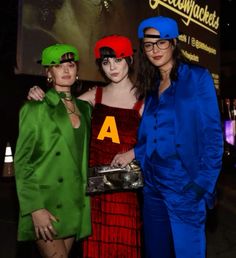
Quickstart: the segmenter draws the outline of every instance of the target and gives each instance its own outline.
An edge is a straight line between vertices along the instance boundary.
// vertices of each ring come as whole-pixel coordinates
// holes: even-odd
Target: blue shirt
[[[176,156],[176,151],[174,141],[174,94],[175,88],[173,84],[172,84],[160,95],[158,103],[157,108],[153,115],[153,120],[155,121],[152,121],[152,117],[150,117],[150,122],[154,124],[153,129],[153,142],[157,144],[155,149],[158,155],[162,158],[166,159],[170,157]]]

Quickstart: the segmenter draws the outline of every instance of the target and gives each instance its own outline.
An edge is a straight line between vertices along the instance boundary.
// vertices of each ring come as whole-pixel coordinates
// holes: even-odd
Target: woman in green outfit
[[[47,93],[45,98],[42,102],[32,101],[25,103],[20,112],[20,118],[19,133],[15,156],[15,169],[17,190],[20,207],[18,234],[18,241],[35,240],[43,257],[67,257],[74,240],[87,236],[91,233],[89,200],[85,194],[88,154],[88,148],[90,129],[91,107],[87,102],[72,97],[70,90],[77,77],[78,71],[78,62],[79,58],[77,49],[72,46],[64,44],[58,44],[47,47],[42,53],[41,63],[45,68],[48,82],[53,86]]]

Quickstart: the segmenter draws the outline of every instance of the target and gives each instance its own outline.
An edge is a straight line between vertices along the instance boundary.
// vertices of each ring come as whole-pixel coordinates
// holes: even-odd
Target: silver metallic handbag
[[[143,187],[143,181],[141,169],[138,162],[134,160],[123,168],[107,166],[102,166],[90,168],[88,177],[87,192],[88,194],[92,194],[108,192],[117,191],[134,190]]]

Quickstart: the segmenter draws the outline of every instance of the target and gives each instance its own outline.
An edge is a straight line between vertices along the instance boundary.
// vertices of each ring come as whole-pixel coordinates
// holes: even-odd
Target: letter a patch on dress
[[[105,137],[111,138],[112,142],[117,143],[119,144],[120,142],[119,136],[116,124],[115,117],[113,116],[106,116],[106,117],[99,133],[97,139],[100,140],[104,140]]]

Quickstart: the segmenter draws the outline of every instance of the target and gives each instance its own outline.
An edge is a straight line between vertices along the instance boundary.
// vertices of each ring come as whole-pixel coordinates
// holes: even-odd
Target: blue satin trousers
[[[145,249],[145,258],[205,258],[206,254],[205,223],[206,217],[206,204],[204,198],[198,196],[193,189],[186,187],[192,182],[190,178],[179,160],[175,160],[168,162],[151,158],[146,160],[144,168],[144,174],[145,186],[143,190],[144,203],[143,204],[144,235]]]

